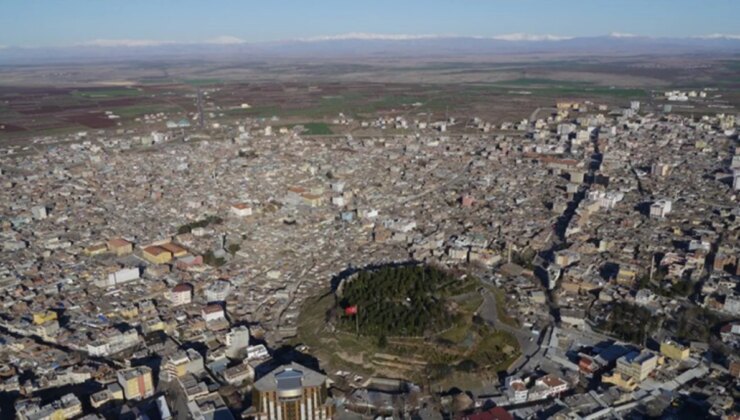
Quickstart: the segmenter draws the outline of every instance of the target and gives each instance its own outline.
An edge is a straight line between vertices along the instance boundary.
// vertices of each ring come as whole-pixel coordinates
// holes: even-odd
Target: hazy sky
[[[200,42],[216,39],[226,40],[265,41],[304,38],[351,33],[429,35],[462,35],[491,36],[514,33],[566,36],[604,35],[614,32],[656,36],[700,36],[712,34],[740,34],[740,0],[300,0],[0,0],[0,46],[49,46],[82,44],[97,40]]]

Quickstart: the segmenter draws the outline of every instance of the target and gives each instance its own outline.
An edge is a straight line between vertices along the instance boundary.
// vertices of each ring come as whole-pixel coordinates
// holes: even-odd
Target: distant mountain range
[[[493,37],[472,37],[452,36],[352,34],[273,42],[249,43],[234,37],[224,36],[204,43],[182,43],[136,40],[97,40],[78,46],[33,48],[8,47],[0,48],[0,64],[28,64],[78,61],[187,59],[233,59],[240,60],[272,58],[413,57],[454,57],[522,54],[617,55],[644,55],[717,54],[740,54],[740,36],[718,34],[691,38],[657,38],[615,33],[607,36],[585,37],[563,37],[551,35],[510,34]]]

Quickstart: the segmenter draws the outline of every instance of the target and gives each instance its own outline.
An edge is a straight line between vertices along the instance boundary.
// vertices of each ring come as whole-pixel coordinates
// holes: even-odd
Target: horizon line
[[[359,41],[404,41],[446,39],[468,39],[515,42],[557,42],[578,39],[593,38],[636,39],[634,38],[653,39],[714,40],[740,40],[740,34],[731,34],[717,33],[698,35],[674,36],[660,36],[637,34],[621,32],[612,32],[607,34],[574,36],[568,35],[546,34],[537,34],[521,32],[491,35],[425,34],[351,32],[339,34],[257,41],[249,41],[233,35],[222,35],[204,40],[186,41],[159,40],[128,38],[97,38],[92,40],[63,45],[36,45],[32,46],[22,45],[0,45],[0,50],[15,49],[73,48],[78,47],[123,48],[140,48],[173,45],[248,45],[275,44],[291,42],[320,42],[352,40]]]

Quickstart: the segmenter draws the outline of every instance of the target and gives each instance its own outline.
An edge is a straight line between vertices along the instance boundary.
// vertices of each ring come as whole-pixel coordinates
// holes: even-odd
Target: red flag
[[[345,315],[356,315],[358,310],[357,305],[353,305],[345,308]]]

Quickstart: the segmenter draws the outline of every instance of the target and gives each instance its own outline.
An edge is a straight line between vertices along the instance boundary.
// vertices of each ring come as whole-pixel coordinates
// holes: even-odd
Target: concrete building
[[[48,217],[47,208],[44,206],[35,206],[31,209],[33,217],[36,220],[43,220],[47,218]]]
[[[33,313],[33,323],[36,325],[40,325],[45,323],[49,321],[57,320],[57,313],[53,311],[48,310],[46,311],[42,311]]]
[[[526,383],[523,379],[511,377],[508,377],[506,381],[506,393],[509,399],[513,403],[522,403],[527,401],[529,391]]]
[[[75,418],[82,414],[83,408],[79,399],[74,394],[66,394],[59,399],[53,401],[48,404],[41,406],[34,400],[30,400],[28,404],[22,404],[17,407],[17,418],[24,420],[62,420]]]
[[[190,284],[185,283],[181,283],[177,285],[169,292],[168,297],[170,301],[174,306],[188,304],[192,302],[193,288]]]
[[[221,302],[225,301],[231,292],[232,288],[230,282],[223,280],[217,280],[206,287],[205,292],[205,297],[207,302]]]
[[[225,314],[224,310],[220,305],[216,304],[206,305],[202,310],[201,315],[206,322],[216,322],[220,321],[225,320]]]
[[[171,253],[172,257],[176,258],[180,258],[188,255],[188,251],[184,248],[176,244],[171,242],[167,242],[159,245],[162,249]]]
[[[165,378],[170,380],[176,378],[181,378],[188,374],[200,375],[204,370],[204,361],[201,355],[194,349],[188,349],[184,351],[179,351],[168,358],[166,362],[163,363],[163,368],[162,368]]]
[[[233,215],[237,217],[244,217],[251,216],[253,213],[252,207],[246,203],[238,203],[231,206],[230,210]]]
[[[331,399],[328,395],[326,376],[296,363],[291,364],[277,368],[255,382],[253,400],[255,411],[254,416],[255,420],[292,419],[308,420],[329,419],[335,414]]]
[[[628,377],[634,378],[636,381],[640,382],[644,380],[657,366],[658,357],[654,353],[646,352],[640,353],[635,351],[621,357],[617,361],[616,372]]]
[[[125,239],[119,238],[113,238],[107,242],[107,246],[109,251],[113,253],[117,256],[121,256],[129,254],[133,252],[133,244]]]
[[[221,373],[221,377],[229,384],[234,385],[238,385],[243,383],[254,378],[254,368],[248,364],[244,363],[241,363],[226,369]]]
[[[734,315],[740,315],[740,296],[727,296],[724,303],[723,308],[724,311]]]
[[[100,255],[106,252],[107,251],[107,247],[105,244],[99,243],[90,246],[84,249],[84,251],[85,255],[90,256],[95,256]]]
[[[171,261],[173,256],[172,253],[159,246],[150,246],[143,249],[142,254],[144,259],[153,264],[165,264]]]
[[[117,380],[123,391],[124,395],[127,400],[134,400],[148,398],[154,394],[154,389],[151,368],[144,366],[138,366],[138,367],[122,370],[117,372]]]
[[[104,333],[96,340],[87,344],[86,349],[91,356],[101,356],[105,357],[135,346],[140,343],[140,339],[137,330],[132,328],[124,332],[114,330]]]
[[[258,345],[250,346],[247,349],[247,360],[251,361],[256,360],[262,360],[266,359],[270,357],[270,355],[267,349],[262,343]]]
[[[690,355],[690,349],[687,347],[673,341],[668,340],[661,343],[660,348],[660,353],[666,357],[675,360],[683,361],[688,359]]]
[[[671,212],[672,208],[672,201],[663,199],[655,202],[651,204],[650,209],[650,218],[663,218],[667,216]]]
[[[135,267],[133,268],[125,268],[109,274],[108,277],[108,285],[114,285],[123,283],[134,280],[139,279],[140,275],[139,268]]]
[[[116,383],[112,383],[107,385],[104,389],[95,393],[90,396],[90,403],[93,408],[98,408],[107,404],[114,401],[120,401],[124,399],[123,391],[121,387]]]
[[[628,376],[626,376],[618,372],[614,372],[610,375],[606,374],[602,376],[602,383],[612,384],[622,390],[631,392],[635,390],[639,385],[635,378]]]
[[[670,164],[659,162],[654,162],[651,167],[651,175],[655,177],[665,177],[669,175],[672,168]]]
[[[188,418],[196,420],[233,420],[234,418],[220,394],[213,392],[193,399],[187,403],[188,414]]]
[[[226,355],[232,359],[242,358],[246,355],[247,349],[249,346],[250,332],[247,326],[240,326],[238,327],[232,328],[230,332],[226,334]]]

